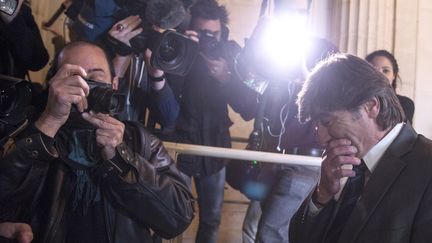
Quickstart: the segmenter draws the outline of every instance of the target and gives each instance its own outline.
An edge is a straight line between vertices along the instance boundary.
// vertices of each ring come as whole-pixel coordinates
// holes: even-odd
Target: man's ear
[[[369,117],[373,118],[377,118],[380,111],[380,103],[377,97],[375,97],[368,101],[367,101],[365,105],[366,111]]]
[[[113,90],[118,90],[119,80],[120,78],[118,76],[114,76],[114,78],[112,80],[112,86]]]

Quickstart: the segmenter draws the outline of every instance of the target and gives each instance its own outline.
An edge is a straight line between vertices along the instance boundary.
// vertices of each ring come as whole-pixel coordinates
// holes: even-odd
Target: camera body
[[[26,80],[3,75],[0,74],[0,147],[4,145],[7,140],[8,136],[14,132],[28,120],[31,115],[32,111],[32,98],[33,94],[31,82]]]
[[[111,84],[104,83],[95,81],[90,79],[84,79],[89,86],[90,90],[89,94],[87,98],[88,104],[88,110],[96,113],[113,114],[117,114],[122,111],[125,104],[126,99],[125,95],[114,90],[112,88]]]
[[[204,54],[207,57],[214,60],[219,58],[223,56],[224,51],[222,42],[217,40],[217,38],[212,32],[205,30],[201,31],[198,31],[199,39],[199,48],[200,52]]]
[[[1,123],[8,124],[17,124],[26,118],[27,114],[32,102],[32,89],[30,81],[29,81],[8,76],[0,75],[0,119]]]
[[[151,62],[152,66],[168,73],[184,76],[188,73],[195,59],[199,52],[199,44],[191,39],[187,36],[174,30],[166,30],[161,33],[155,30],[150,26],[145,23],[141,26],[144,30],[144,31],[130,40],[131,47],[133,52],[138,54],[143,52],[148,49],[152,50]]]
[[[144,31],[130,40],[131,51],[137,54],[142,53],[149,48],[152,52],[151,63],[153,67],[160,69],[168,73],[184,76],[188,73],[199,51],[199,47],[198,43],[194,41],[187,36],[175,30],[180,26],[188,25],[188,17],[180,1],[154,0],[116,0],[120,9],[115,15],[116,20],[120,20],[133,15],[139,15],[143,21],[140,26]],[[156,31],[154,26],[156,26],[162,31]],[[121,44],[116,46],[122,46]]]
[[[3,12],[9,15],[13,15],[16,10],[18,6],[18,0],[0,0],[0,12]]]

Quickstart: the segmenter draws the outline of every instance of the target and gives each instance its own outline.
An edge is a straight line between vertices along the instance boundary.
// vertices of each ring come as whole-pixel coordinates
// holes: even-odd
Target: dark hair
[[[309,71],[313,69],[319,62],[326,59],[330,56],[334,54],[339,52],[339,50],[333,43],[326,39],[322,38],[315,38],[311,40],[311,45],[305,56],[306,67]]]
[[[218,4],[219,3],[215,0],[200,0],[192,6],[190,10],[192,19],[191,20],[191,24],[195,23],[196,18],[200,18],[208,20],[220,20],[221,24],[223,25],[227,25],[228,23],[228,13],[226,7]]]
[[[111,58],[110,57],[107,52],[103,47],[98,44],[92,42],[84,41],[74,41],[65,45],[56,55],[53,61],[51,66],[48,71],[46,78],[47,81],[51,79],[57,72],[60,67],[59,66],[60,57],[64,51],[70,49],[81,46],[85,46],[86,45],[96,47],[102,50],[108,63],[109,69],[111,76],[111,78],[114,78],[116,74],[115,73],[114,65]]]
[[[372,63],[373,59],[376,57],[377,57],[381,56],[386,58],[391,62],[393,71],[394,73],[395,79],[391,81],[391,84],[394,90],[396,90],[397,86],[397,80],[400,80],[399,73],[399,67],[397,62],[394,56],[389,52],[385,50],[377,50],[367,55],[365,59],[370,63]]]
[[[319,64],[315,68],[305,82],[299,95],[297,102],[299,109],[299,118],[302,123],[311,120],[317,120],[320,113],[331,112],[341,110],[356,111],[365,103],[375,97],[380,103],[380,110],[377,119],[377,124],[384,130],[396,124],[405,120],[405,115],[395,93],[390,86],[386,77],[367,62],[358,57],[348,54],[335,54]]]

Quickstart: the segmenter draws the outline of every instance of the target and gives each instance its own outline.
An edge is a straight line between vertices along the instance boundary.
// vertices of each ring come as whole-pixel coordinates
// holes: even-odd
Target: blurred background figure
[[[42,69],[48,62],[49,56],[42,40],[40,32],[33,16],[32,11],[28,2],[23,0],[19,0],[13,12],[7,12],[2,8],[0,11],[0,75],[4,75],[18,79],[10,83],[8,79],[0,78],[0,90],[13,90],[18,89],[12,84],[17,82],[26,83],[24,89],[28,89],[29,92],[25,92],[26,100],[39,100],[39,96],[42,92],[41,80],[33,80],[33,83],[23,82],[19,82],[26,77],[31,81],[29,71],[37,71]],[[11,92],[11,97],[1,91],[0,122],[0,133],[2,137],[21,125],[23,120],[32,112],[21,106],[18,113],[11,116],[10,108],[14,102],[9,101],[13,101],[19,92]]]
[[[400,80],[399,71],[399,67],[397,62],[394,56],[389,52],[385,50],[377,50],[367,55],[366,60],[378,69],[382,73],[386,76],[396,93],[397,84]],[[405,96],[400,95],[396,94],[402,106],[404,112],[408,121],[412,124],[413,123],[413,119],[415,108],[414,102],[409,98]]]
[[[119,79],[119,88],[126,96],[127,100],[125,108],[123,112],[118,116],[124,120],[129,120],[138,121],[144,124],[146,123],[146,114],[149,114],[151,119],[163,128],[172,126],[178,116],[179,106],[170,87],[165,81],[165,76],[163,71],[152,67],[150,63],[151,51],[147,49],[139,50],[134,50],[129,42],[143,32],[141,25],[142,21],[140,16],[132,15],[114,24],[109,31],[109,35],[117,44],[115,51],[115,56],[113,60],[115,72]],[[153,128],[153,124],[148,128]]]
[[[21,78],[24,78],[28,73],[28,71],[37,71],[43,68],[48,63],[49,55],[43,43],[38,27],[32,14],[32,11],[29,4],[23,0],[19,0],[14,14],[10,15],[0,10],[0,74]]]

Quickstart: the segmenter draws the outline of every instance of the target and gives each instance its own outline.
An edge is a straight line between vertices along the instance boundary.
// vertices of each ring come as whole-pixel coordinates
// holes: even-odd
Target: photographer
[[[229,128],[232,124],[228,116],[228,104],[237,112],[238,112],[247,120],[254,116],[254,110],[249,108],[248,104],[256,102],[256,94],[242,83],[234,74],[233,62],[236,55],[240,50],[239,45],[232,41],[228,41],[227,14],[225,7],[219,5],[215,0],[197,1],[197,3],[190,9],[191,17],[191,29],[187,33],[198,38],[201,51],[195,60],[188,74],[184,77],[167,74],[167,80],[174,91],[180,103],[180,112],[176,125],[175,131],[169,139],[178,142],[219,147],[231,148],[231,141]],[[207,157],[180,155],[178,159],[179,169],[194,178],[198,196],[199,210],[199,226],[195,242],[202,243],[213,243],[217,241],[218,228],[220,223],[221,211],[224,195],[225,171],[226,160]]]
[[[163,71],[152,67],[150,64],[151,51],[148,49],[142,52],[136,53],[132,52],[130,40],[143,32],[143,28],[141,27],[142,21],[139,16],[130,16],[113,25],[109,32],[109,36],[119,43],[116,44],[122,46],[127,51],[122,51],[116,47],[116,55],[113,61],[116,75],[120,78],[119,85],[119,89],[128,94],[127,97],[128,101],[127,108],[120,116],[124,120],[136,120],[142,122],[145,120],[145,109],[149,108],[151,116],[156,121],[164,128],[172,127],[178,115],[179,110],[179,106],[170,87],[166,83]]]
[[[85,42],[75,42],[67,45],[60,53],[54,64],[58,67],[56,74],[49,82],[49,92],[47,106],[36,122],[28,127],[13,139],[14,143],[3,157],[0,166],[0,179],[2,187],[0,194],[1,221],[18,221],[30,224],[34,233],[34,242],[152,242],[150,230],[166,238],[171,238],[183,232],[189,225],[193,217],[193,200],[188,185],[188,179],[177,170],[160,140],[143,130],[142,126],[132,123],[124,123],[111,116],[111,105],[118,103],[110,99],[106,104],[105,95],[113,94],[113,89],[117,89],[117,79],[113,77],[113,69],[103,50],[98,46]]]
[[[34,71],[42,69],[48,62],[49,57],[46,49],[44,45],[37,25],[33,17],[30,6],[22,0],[17,1],[17,7],[12,15],[0,11],[0,74],[12,76],[20,78],[24,78],[29,70]]]

